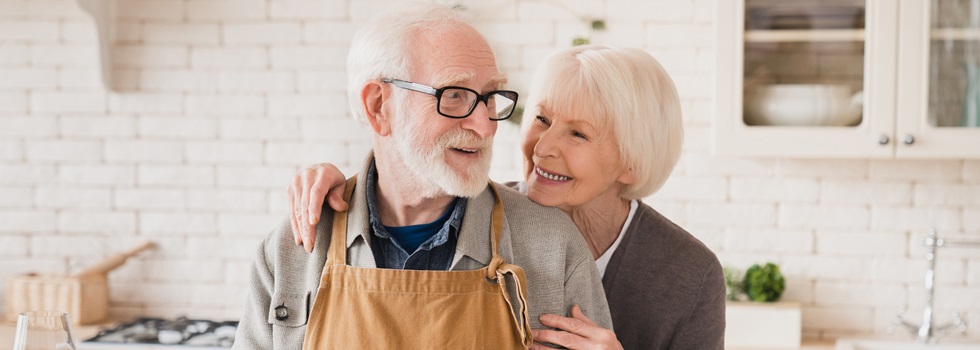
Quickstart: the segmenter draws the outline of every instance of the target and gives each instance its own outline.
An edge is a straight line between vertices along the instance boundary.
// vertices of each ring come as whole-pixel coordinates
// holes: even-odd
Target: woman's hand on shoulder
[[[550,343],[570,349],[623,349],[613,331],[599,327],[582,313],[581,309],[576,304],[571,311],[572,317],[567,317],[551,314],[541,315],[540,320],[543,325],[557,329],[555,330],[532,330],[535,343],[529,349],[536,350],[549,349],[541,343]]]
[[[308,167],[296,175],[287,190],[287,197],[290,207],[290,220],[295,241],[297,245],[303,245],[307,252],[311,252],[315,242],[315,227],[319,221],[323,203],[325,198],[332,209],[342,212],[347,210],[348,205],[342,197],[346,186],[346,180],[343,173],[334,165],[327,163],[322,163]]]

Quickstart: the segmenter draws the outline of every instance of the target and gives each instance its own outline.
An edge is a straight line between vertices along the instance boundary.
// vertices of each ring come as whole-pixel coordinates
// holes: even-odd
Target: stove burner
[[[234,340],[234,336],[237,329],[238,321],[227,321],[223,322],[206,320],[192,320],[182,317],[175,320],[142,317],[129,322],[121,323],[110,329],[101,330],[95,337],[85,340],[81,344],[113,344],[136,343],[148,345],[171,346],[193,346],[197,349],[205,349],[210,348],[219,349],[230,348]]]
[[[158,343],[158,337],[156,334],[148,333],[141,333],[139,334],[124,334],[123,336],[125,340],[124,343]]]

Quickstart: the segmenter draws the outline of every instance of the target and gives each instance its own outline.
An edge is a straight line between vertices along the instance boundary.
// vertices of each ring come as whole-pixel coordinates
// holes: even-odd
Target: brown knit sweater
[[[721,266],[716,256],[703,243],[647,205],[640,202],[634,217],[618,248],[613,254],[604,275],[603,282],[616,335],[626,349],[695,349],[699,350],[724,349],[725,309],[725,284]]]

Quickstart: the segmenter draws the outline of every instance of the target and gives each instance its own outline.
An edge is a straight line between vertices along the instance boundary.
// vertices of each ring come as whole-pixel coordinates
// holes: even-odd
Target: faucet
[[[955,313],[951,324],[940,326],[933,326],[933,306],[935,281],[936,252],[938,247],[963,245],[964,246],[980,246],[980,241],[957,240],[938,238],[934,227],[923,241],[923,245],[928,247],[926,258],[928,265],[925,275],[924,285],[926,290],[926,304],[923,310],[922,320],[920,325],[913,324],[905,320],[902,315],[904,312],[897,314],[892,326],[888,330],[889,334],[894,332],[894,326],[902,326],[914,334],[919,342],[933,344],[937,343],[939,339],[955,330],[965,334],[967,327],[967,323],[962,317],[960,312]]]

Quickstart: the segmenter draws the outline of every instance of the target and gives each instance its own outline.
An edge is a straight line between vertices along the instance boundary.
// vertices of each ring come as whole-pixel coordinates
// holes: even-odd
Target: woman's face
[[[595,116],[553,114],[547,105],[536,105],[527,111],[524,118],[533,118],[523,129],[522,152],[524,156],[524,169],[529,198],[538,204],[560,208],[567,212],[602,195],[618,196],[622,189],[632,178],[622,162],[615,135],[610,124],[600,125]]]

